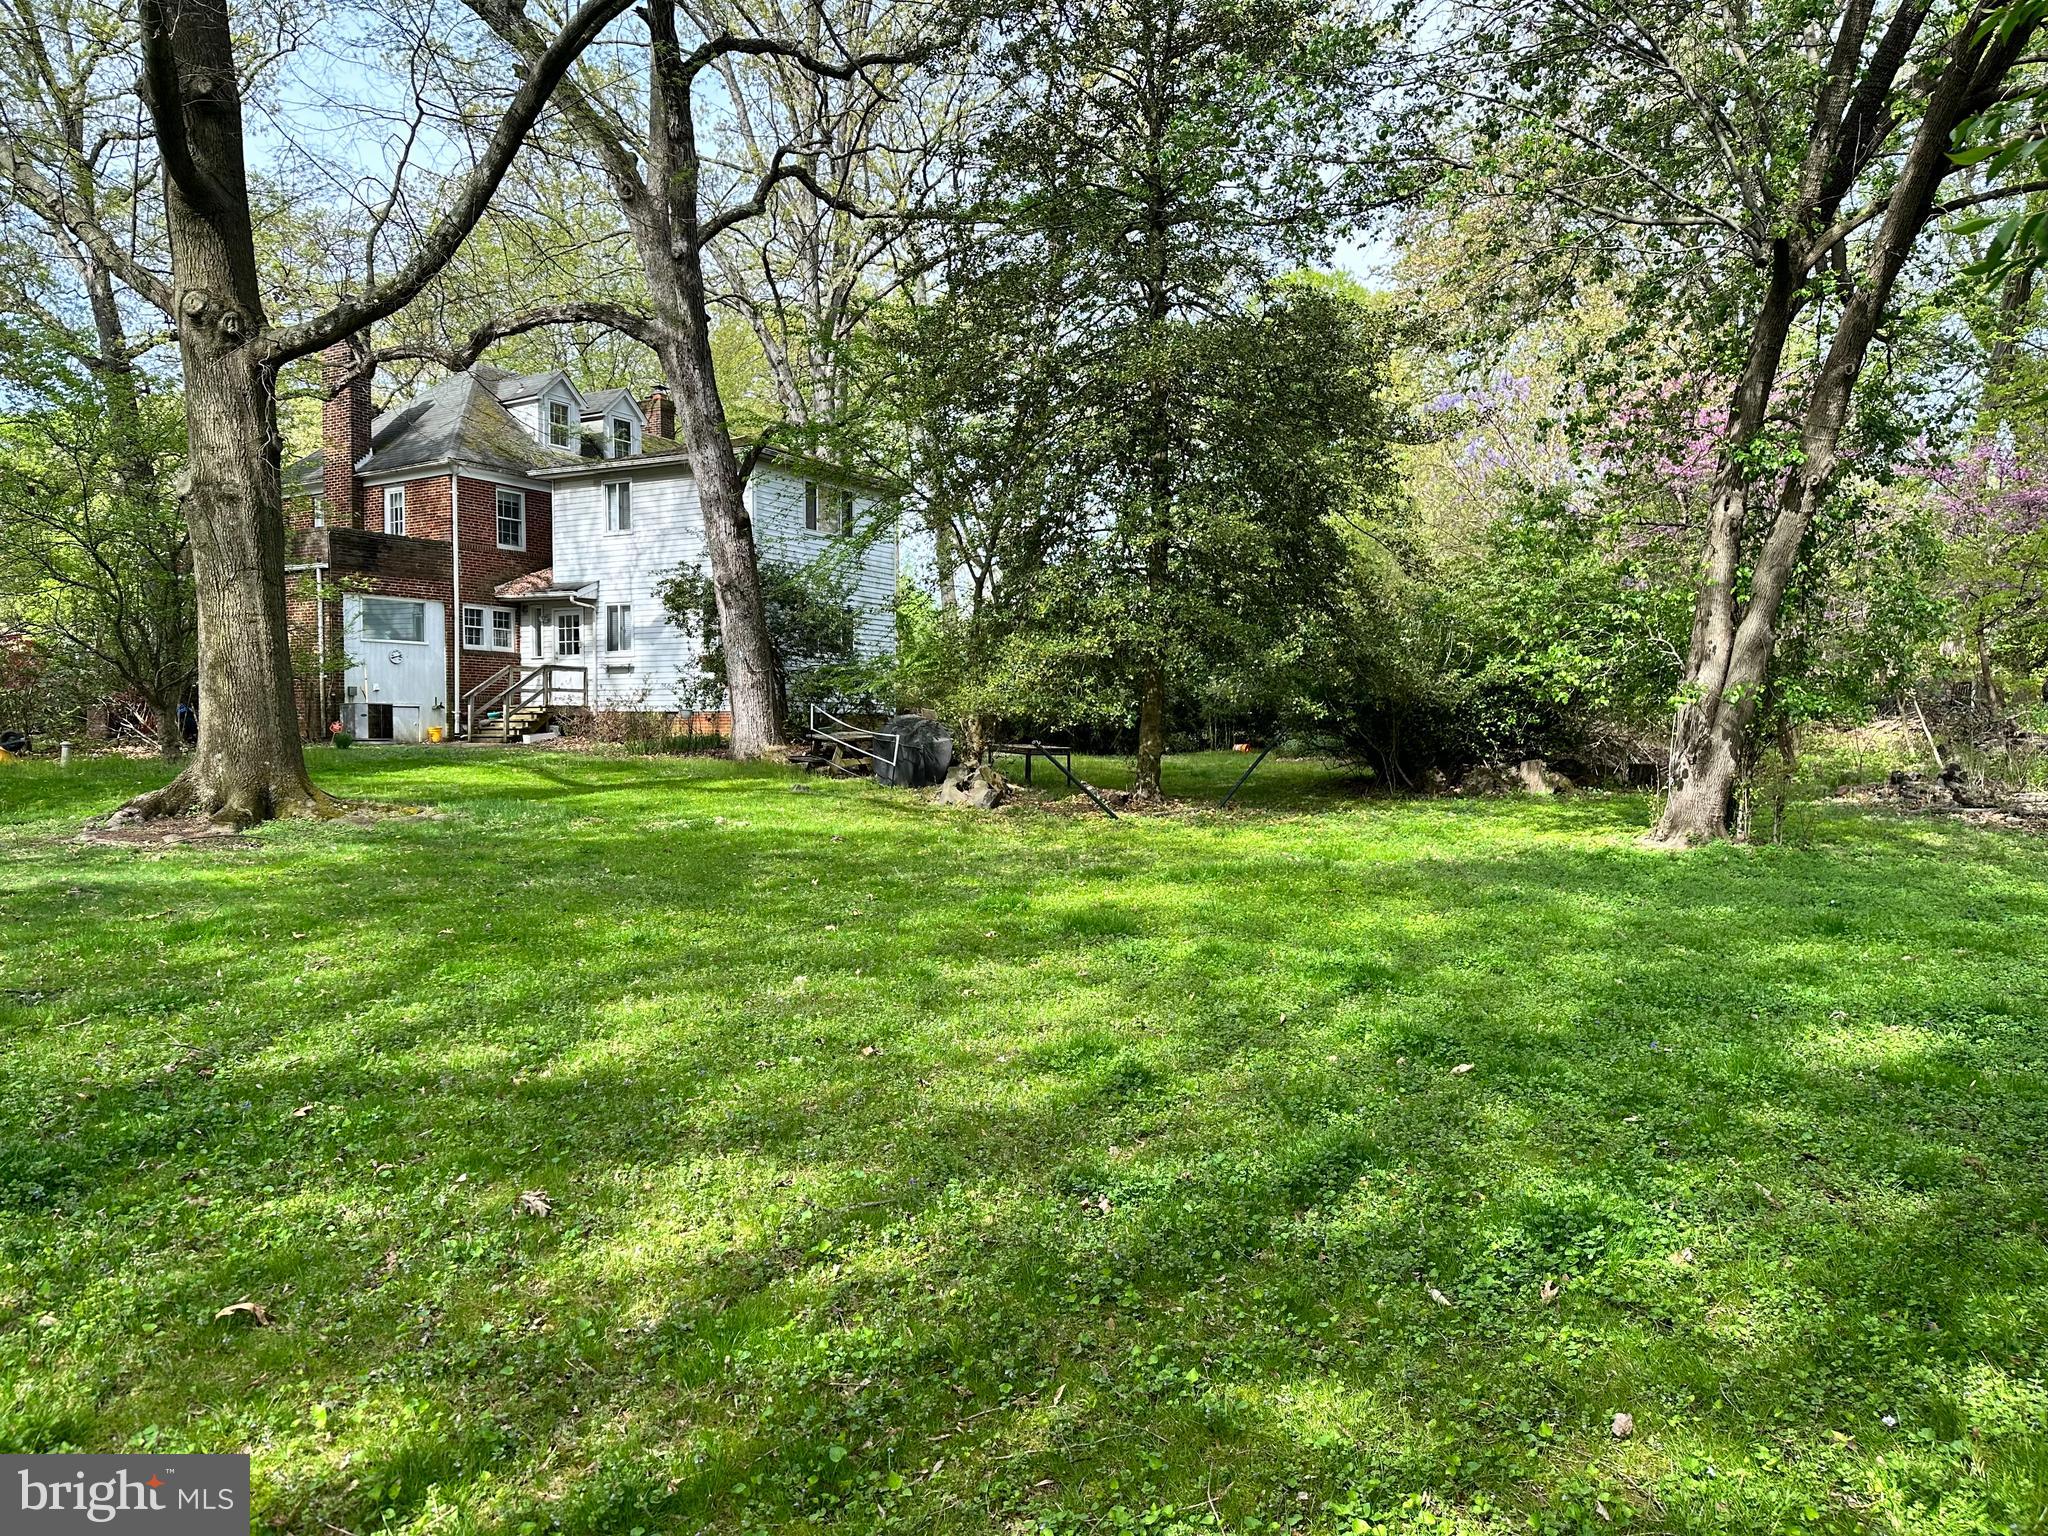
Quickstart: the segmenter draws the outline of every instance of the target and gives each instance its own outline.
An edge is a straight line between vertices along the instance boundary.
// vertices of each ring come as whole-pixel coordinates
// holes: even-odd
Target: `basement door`
[[[429,726],[447,727],[446,631],[442,602],[347,592],[343,597],[343,622],[348,666],[344,674],[344,718],[352,732],[363,740],[425,741]]]

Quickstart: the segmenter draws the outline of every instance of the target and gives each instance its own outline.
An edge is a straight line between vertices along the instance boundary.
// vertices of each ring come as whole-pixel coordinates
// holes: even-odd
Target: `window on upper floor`
[[[612,449],[612,458],[626,458],[632,456],[632,442],[633,424],[629,418],[613,417],[610,425]]]
[[[496,541],[499,548],[522,550],[526,547],[526,523],[524,492],[513,488],[497,487],[495,500],[496,522]]]
[[[562,400],[550,400],[547,404],[549,441],[554,447],[566,449],[572,446],[575,431],[570,405]]]
[[[820,532],[830,536],[843,536],[852,532],[854,523],[854,502],[852,493],[823,487],[813,481],[805,484],[805,526],[807,530]]]
[[[603,489],[606,518],[607,532],[629,532],[632,526],[631,481],[618,481],[605,483]]]
[[[326,527],[326,500],[324,494],[315,493],[311,499],[311,526],[315,528]]]
[[[384,533],[403,536],[406,532],[406,487],[402,485],[386,486],[383,491]]]

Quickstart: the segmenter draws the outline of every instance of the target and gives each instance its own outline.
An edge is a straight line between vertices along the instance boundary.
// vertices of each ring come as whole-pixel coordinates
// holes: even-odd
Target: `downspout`
[[[453,648],[453,687],[446,712],[447,720],[444,739],[453,741],[459,728],[462,693],[462,664],[463,618],[460,588],[459,493],[459,474],[452,466],[449,476],[451,530],[451,608]]]
[[[316,563],[313,568],[315,583],[316,617],[316,681],[319,710],[318,729],[325,734],[329,724],[326,688],[327,659],[325,643],[325,601],[323,576],[326,566]]]

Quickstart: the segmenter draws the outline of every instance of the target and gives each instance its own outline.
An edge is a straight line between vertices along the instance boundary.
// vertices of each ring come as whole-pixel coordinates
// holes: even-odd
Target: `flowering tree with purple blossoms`
[[[1957,640],[1972,668],[1979,707],[1997,707],[1996,668],[2000,665],[2031,673],[2048,665],[2048,472],[2027,459],[2008,433],[1980,437],[1958,456],[1926,471],[1932,504],[1947,546],[1947,563]]]

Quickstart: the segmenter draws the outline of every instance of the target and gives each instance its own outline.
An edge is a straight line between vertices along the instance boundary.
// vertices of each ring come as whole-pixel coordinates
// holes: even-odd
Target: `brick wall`
[[[404,482],[406,494],[404,537],[447,543],[450,537],[449,480],[447,474],[443,473]],[[358,517],[354,526],[371,531],[384,532],[385,484],[359,487]]]
[[[342,625],[339,589],[442,603],[448,671],[446,684],[451,726],[459,719],[456,658],[459,650],[461,689],[473,688],[516,659],[516,652],[461,647],[461,606],[507,606],[493,596],[496,585],[551,563],[551,496],[545,491],[525,491],[526,548],[506,551],[497,547],[496,484],[461,476],[456,499],[460,520],[461,592],[452,593],[453,561],[448,475],[442,474],[407,482],[407,535],[382,534],[382,487],[365,487],[362,500],[368,527],[296,528],[290,535],[289,564],[326,564],[329,589],[326,619],[330,656],[339,656]],[[287,608],[295,656],[311,657],[320,622],[312,597],[297,594],[302,583],[295,577]],[[301,713],[313,738],[325,737],[325,722],[318,720],[317,688],[301,686]],[[341,695],[338,679],[328,689],[330,719]],[[311,677],[310,661],[298,670]]]

